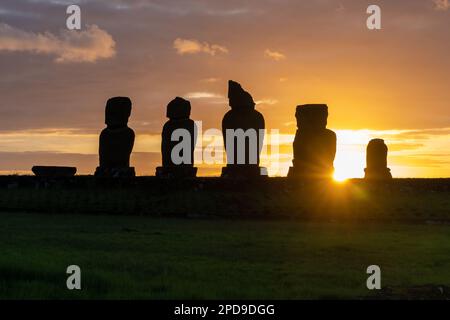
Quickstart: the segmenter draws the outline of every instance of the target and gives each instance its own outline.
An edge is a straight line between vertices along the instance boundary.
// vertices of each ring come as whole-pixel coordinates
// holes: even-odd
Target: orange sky
[[[159,134],[165,120],[165,105],[176,96],[182,96],[192,101],[192,119],[203,121],[203,129],[220,128],[221,119],[228,109],[226,97],[228,79],[239,81],[258,103],[257,109],[264,114],[268,129],[278,129],[283,138],[279,156],[266,163],[273,175],[284,175],[292,157],[291,143],[295,132],[295,105],[307,103],[328,103],[330,112],[328,127],[338,133],[338,151],[335,163],[338,178],[363,176],[366,143],[373,137],[384,137],[390,149],[389,164],[395,177],[449,177],[450,159],[450,63],[449,59],[450,5],[446,0],[377,1],[329,0],[303,1],[284,0],[220,1],[203,0],[127,1],[115,0],[101,1],[18,1],[4,0],[0,7],[0,173],[28,172],[33,164],[76,165],[81,173],[92,173],[96,167],[97,136],[103,127],[104,104],[108,97],[119,95],[130,96],[133,101],[133,112],[129,125],[138,133],[133,161],[139,174],[152,174],[159,163]],[[65,7],[73,3],[79,3],[82,11],[82,31],[65,30]],[[382,11],[382,30],[371,31],[366,28],[366,9],[369,4],[378,4]],[[199,165],[201,175],[218,174],[220,169]]]

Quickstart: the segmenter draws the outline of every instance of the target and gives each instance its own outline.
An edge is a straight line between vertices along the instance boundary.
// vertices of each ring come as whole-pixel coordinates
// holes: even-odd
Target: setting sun
[[[340,175],[335,172],[333,176],[333,180],[336,182],[340,182],[338,183],[344,182],[349,178],[343,175]]]

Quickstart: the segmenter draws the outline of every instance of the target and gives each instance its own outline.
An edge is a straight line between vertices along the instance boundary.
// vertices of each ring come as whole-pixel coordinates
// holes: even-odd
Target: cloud
[[[278,100],[274,99],[262,99],[264,100],[259,100],[255,102],[258,105],[274,105],[278,103]]]
[[[278,61],[286,59],[286,56],[282,53],[275,51],[269,50],[271,49],[266,49],[264,54],[265,54],[266,57],[276,61]]]
[[[389,146],[389,151],[398,151],[413,150],[418,149],[424,146],[424,144],[414,143],[391,143]]]
[[[172,1],[160,1],[138,0],[131,1],[129,0],[104,0],[105,4],[116,10],[147,10],[161,14],[166,14],[179,16],[194,15],[203,15],[217,17],[228,17],[245,15],[251,13],[255,14],[259,10],[243,7],[239,2],[236,7],[232,4],[223,4],[217,1],[202,1],[194,0]]]
[[[437,137],[442,136],[450,135],[450,128],[429,128],[431,129],[408,130],[402,130],[390,132],[388,130],[384,135],[386,139],[391,139],[412,140],[419,141],[423,140],[427,140],[435,136]]]
[[[224,97],[222,95],[214,93],[206,92],[190,92],[192,93],[188,93],[184,96],[188,99],[212,99],[210,98],[217,99],[224,99]]]
[[[210,44],[206,42],[201,43],[200,41],[193,39],[184,39],[178,38],[173,42],[173,47],[176,49],[178,54],[182,55],[186,54],[190,54],[205,53],[214,56],[217,54],[221,53],[225,54],[229,52],[227,48],[223,46],[215,44]]]
[[[94,62],[101,59],[107,59],[115,56],[115,42],[110,34],[95,25],[91,25],[82,31],[65,30],[61,31],[59,37],[49,32],[41,33],[28,32],[11,26],[7,24],[0,24],[0,51],[21,52],[27,52],[36,54],[55,55],[55,61],[59,63],[88,62]]]
[[[6,9],[4,8],[0,8],[0,16],[13,17],[18,17],[33,18],[37,18],[41,16],[37,13],[33,12],[27,12],[15,10]]]
[[[220,78],[216,78],[212,77],[210,78],[203,79],[200,81],[204,82],[209,83],[215,83],[221,80]]]
[[[445,11],[449,9],[450,8],[450,4],[449,0],[433,0],[434,4],[435,4],[435,8],[436,10]]]

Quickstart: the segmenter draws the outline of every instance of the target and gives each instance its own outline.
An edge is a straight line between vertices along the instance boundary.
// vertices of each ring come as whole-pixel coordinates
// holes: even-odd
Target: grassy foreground
[[[53,298],[176,299],[266,299],[367,298],[430,298],[439,293],[448,298],[450,282],[450,225],[432,225],[399,223],[368,224],[370,223],[243,220],[154,219],[149,217],[129,216],[56,215],[42,214],[0,213],[0,299]],[[369,291],[366,287],[366,267],[375,264],[382,268],[382,292]],[[82,272],[82,291],[66,290],[66,267],[73,264],[80,265]]]

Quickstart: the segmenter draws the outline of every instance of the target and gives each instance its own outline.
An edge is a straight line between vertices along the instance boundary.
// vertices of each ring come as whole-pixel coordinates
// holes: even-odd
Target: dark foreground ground
[[[0,298],[53,298],[186,299],[288,299],[371,298],[450,299],[450,225],[442,225],[321,223],[315,222],[196,220],[138,217],[71,215],[48,215],[5,213],[1,215],[0,236]],[[373,264],[380,265],[382,272],[382,292],[373,292],[366,289],[366,268]],[[73,264],[80,265],[82,272],[82,290],[75,292],[66,289],[66,267]]]
[[[191,217],[243,219],[308,219],[351,221],[404,221],[425,222],[429,221],[450,222],[450,179],[397,179],[387,182],[370,183],[359,179],[350,180],[345,183],[323,182],[295,182],[282,178],[272,178],[256,181],[236,181],[217,178],[203,178],[178,182],[167,180],[160,180],[154,177],[139,177],[132,179],[96,179],[91,176],[78,176],[70,179],[54,180],[41,180],[34,177],[22,176],[0,176],[0,212],[12,212],[93,214],[140,215],[156,217]]]
[[[314,299],[333,298],[380,299],[450,299],[450,180],[395,180],[389,183],[368,184],[358,180],[342,184],[293,184],[281,179],[270,179],[265,183],[246,184],[209,179],[176,184],[146,178],[127,181],[97,181],[89,177],[78,177],[70,181],[39,181],[30,177],[0,177],[0,298],[12,299],[33,298],[204,299]],[[366,268],[370,265],[380,265],[382,273],[382,291],[369,291],[366,287]],[[82,269],[82,291],[66,290],[66,267],[75,264]]]

